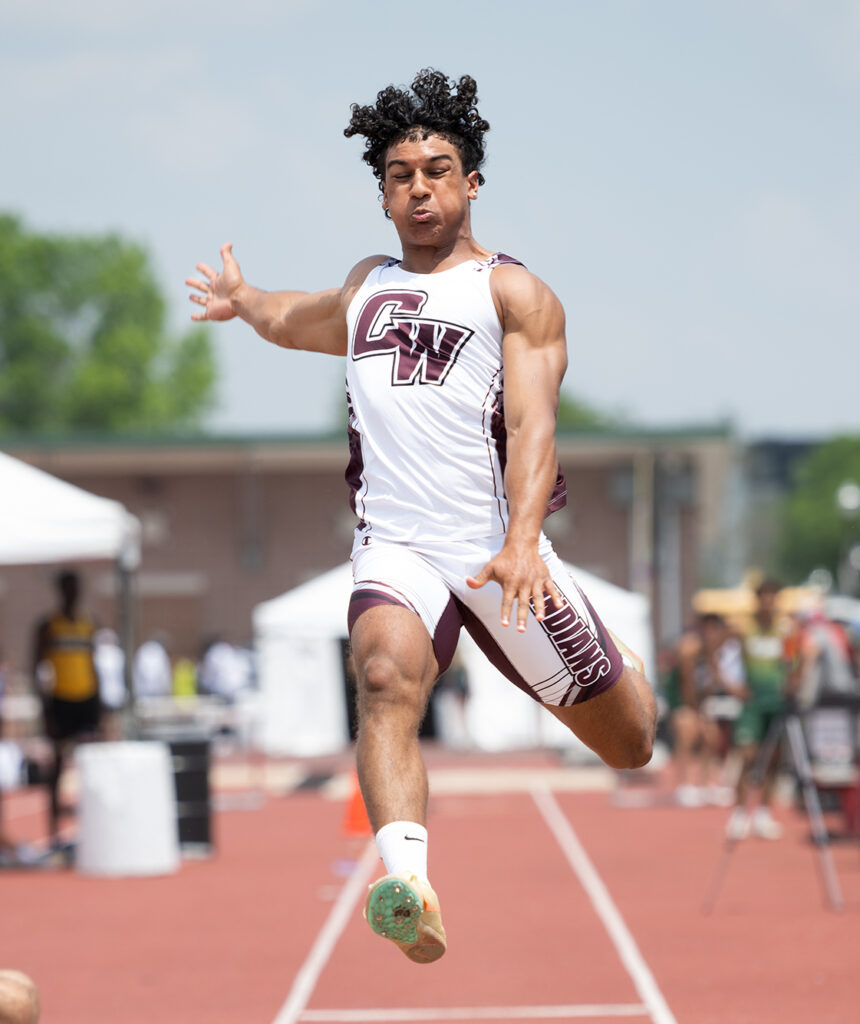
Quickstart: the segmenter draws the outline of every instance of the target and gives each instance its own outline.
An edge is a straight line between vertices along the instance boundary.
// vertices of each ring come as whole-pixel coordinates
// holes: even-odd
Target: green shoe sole
[[[366,916],[372,930],[379,935],[397,942],[414,943],[418,938],[417,924],[423,911],[423,899],[415,889],[406,882],[398,878],[382,880],[369,895],[366,908]]]

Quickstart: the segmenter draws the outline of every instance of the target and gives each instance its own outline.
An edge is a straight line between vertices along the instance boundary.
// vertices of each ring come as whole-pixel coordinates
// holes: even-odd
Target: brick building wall
[[[136,634],[139,641],[158,629],[170,635],[171,654],[196,656],[203,642],[217,632],[240,644],[252,640],[252,608],[347,559],[354,525],[343,475],[347,454],[343,441],[211,440],[170,444],[6,445],[8,452],[91,492],[120,501],[142,521],[142,563],[136,579]],[[732,458],[732,443],[722,432],[694,435],[560,438],[559,454],[568,485],[568,506],[548,519],[546,529],[561,557],[620,586],[631,587],[636,573],[632,521],[635,512],[630,484],[633,461],[643,453],[670,454],[673,466],[683,465],[689,492],[677,505],[669,559],[660,557],[659,501],[644,509],[645,536],[652,533],[651,572],[658,640],[667,592],[674,595],[667,606],[686,608],[698,583],[702,551],[710,534],[718,534],[720,486]],[[56,566],[0,567],[0,645],[20,668],[27,666],[34,620],[55,603],[51,580]],[[105,625],[116,625],[116,574],[110,563],[81,564],[86,607]],[[653,574],[665,563],[674,574],[666,587]],[[709,494],[707,505],[697,498]]]

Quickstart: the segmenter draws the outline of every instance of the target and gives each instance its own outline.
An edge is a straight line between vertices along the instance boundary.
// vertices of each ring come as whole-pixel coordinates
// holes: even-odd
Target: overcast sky
[[[481,112],[490,122],[486,184],[472,210],[474,234],[483,245],[516,255],[555,289],[566,307],[571,361],[565,387],[595,405],[646,424],[667,426],[731,419],[743,437],[821,435],[860,428],[860,0],[429,0],[425,3],[185,0],[0,0],[0,205],[40,231],[118,232],[149,249],[178,332],[190,311],[183,282],[198,261],[216,262],[220,243],[230,239],[248,280],[264,288],[316,289],[338,285],[356,260],[372,252],[398,252],[396,237],[379,210],[375,178],[360,159],[361,141],[342,137],[351,102],[370,102],[387,83],[405,84],[424,65],[478,79]],[[210,421],[217,431],[315,431],[336,423],[344,373],[339,359],[277,351],[239,323],[212,327],[221,373],[219,408]]]

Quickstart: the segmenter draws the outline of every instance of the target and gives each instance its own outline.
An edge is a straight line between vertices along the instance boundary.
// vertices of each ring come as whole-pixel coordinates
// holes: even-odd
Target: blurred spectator
[[[253,684],[253,666],[251,652],[236,647],[219,636],[206,649],[199,667],[198,678],[201,690],[206,693],[232,701],[240,691],[250,688]]]
[[[37,1024],[40,1014],[40,1003],[38,990],[32,979],[22,972],[16,970],[0,969],[0,1024]]]
[[[804,710],[811,708],[824,696],[854,694],[857,688],[853,662],[853,653],[849,635],[841,625],[828,619],[821,610],[815,609],[799,614],[796,618],[795,628],[789,638],[789,660],[793,663],[792,677],[799,706]]]
[[[168,638],[166,633],[157,631],[139,647],[135,655],[133,665],[133,679],[135,699],[145,699],[167,697],[172,693],[172,669],[167,649]]]
[[[777,773],[779,744],[764,771],[759,805],[749,817],[746,806],[752,771],[757,761],[762,742],[786,711],[786,699],[789,695],[789,675],[791,652],[788,643],[788,629],[777,618],[776,605],[781,586],[774,580],[765,580],[756,590],[757,604],[753,619],[743,632],[742,641],[748,698],[735,726],[735,740],[742,758],[742,765],[736,788],[736,805],[727,825],[729,838],[742,839],[751,831],[760,838],[779,839],[783,828],[772,818],[771,807]]]
[[[12,688],[12,667],[0,647],[0,866],[20,864],[21,847],[4,831],[3,816],[3,790],[16,788],[22,784],[25,773],[25,760],[14,723],[10,724],[6,716],[7,708],[7,698],[15,698],[10,692]]]
[[[94,660],[99,680],[99,690],[103,708],[103,730],[106,738],[119,739],[122,733],[119,715],[126,703],[125,655],[119,643],[119,638],[114,630],[106,628],[97,630],[94,639]]]
[[[100,732],[102,711],[98,677],[94,661],[94,642],[95,626],[92,619],[79,611],[80,583],[77,573],[64,570],[56,578],[59,600],[59,610],[42,620],[36,628],[34,645],[33,672],[37,688],[42,697],[46,732],[54,747],[53,763],[48,775],[50,835],[53,843],[57,845],[60,813],[59,788],[65,759],[75,742],[97,738]]]
[[[731,722],[739,716],[745,694],[743,657],[739,640],[730,634],[721,616],[706,614],[699,617],[695,627],[684,635],[679,642],[676,664],[677,681],[671,720],[674,743],[674,758],[677,777],[676,798],[681,805],[691,807],[710,803],[724,806],[732,801],[731,791],[723,783],[722,770],[730,740]]]
[[[197,668],[193,660],[187,657],[179,657],[173,666],[172,685],[172,692],[174,697],[194,697],[197,692]]]
[[[20,781],[21,769],[21,754],[17,745],[4,741],[0,732],[0,865],[7,863],[14,863],[17,859],[17,844],[4,832],[2,811],[3,789],[12,788]],[[0,650],[0,687],[3,687],[3,656]],[[0,689],[0,701],[2,703],[3,689]]]

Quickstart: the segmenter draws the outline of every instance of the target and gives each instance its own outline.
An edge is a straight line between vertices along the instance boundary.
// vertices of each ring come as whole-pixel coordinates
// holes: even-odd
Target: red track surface
[[[43,992],[43,1024],[273,1024],[345,885],[345,874],[367,845],[341,836],[344,805],[314,793],[268,798],[262,809],[217,814],[217,855],[207,862],[186,861],[173,877],[111,880],[87,878],[70,871],[0,873],[0,965],[26,970]],[[860,849],[852,842],[831,847],[847,907],[841,915],[824,908],[815,848],[809,843],[806,815],[784,810],[785,837],[777,843],[749,840],[737,848],[713,913],[706,917],[699,910],[721,853],[725,809],[617,808],[607,792],[556,793],[554,797],[608,891],[661,995],[676,1024],[845,1024],[860,1019],[860,992],[855,981],[860,934]],[[368,930],[357,907],[320,961],[298,1021],[335,1019],[322,1011],[369,1011],[339,1019],[386,1020],[382,1011],[411,1010],[413,1019],[502,1023],[519,1007],[603,1007],[605,1016],[556,1016],[562,1020],[654,1020],[585,890],[529,792],[435,796],[431,804],[431,878],[441,897],[450,942],[448,955],[437,964],[419,968]],[[38,834],[44,812],[41,794],[21,793],[5,800],[9,831],[21,838]],[[473,1008],[467,1017],[420,1016],[418,1010]],[[483,756],[481,765],[502,769],[507,762]],[[505,1017],[486,1016],[491,1007],[507,1009]],[[532,763],[553,764],[540,754]]]

